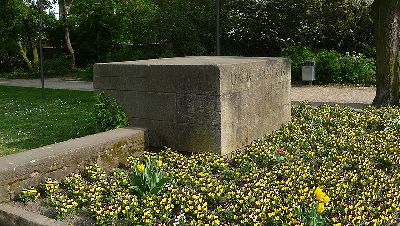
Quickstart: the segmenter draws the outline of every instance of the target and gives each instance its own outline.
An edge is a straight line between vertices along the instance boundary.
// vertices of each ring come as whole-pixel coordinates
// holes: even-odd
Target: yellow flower
[[[316,195],[323,193],[322,189],[319,187],[317,187],[314,192],[314,195],[318,196]]]
[[[162,165],[162,160],[157,160],[156,164],[158,165],[156,166],[160,168]]]
[[[317,200],[320,202],[324,203],[328,203],[330,200],[329,196],[328,196],[324,193],[320,187],[317,187],[314,193],[314,196],[315,194]]]
[[[317,212],[320,214],[324,211],[325,207],[324,208],[324,203],[319,203],[317,207]]]
[[[139,164],[137,167],[137,169],[139,173],[143,173],[144,172],[145,166],[143,164]]]

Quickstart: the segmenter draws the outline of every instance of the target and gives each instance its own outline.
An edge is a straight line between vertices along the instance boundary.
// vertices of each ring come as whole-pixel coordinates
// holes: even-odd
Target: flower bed
[[[40,193],[26,190],[20,195],[26,201],[41,197],[56,210],[59,219],[77,211],[86,213],[100,225],[112,223],[118,225],[136,224],[155,225],[300,225],[392,225],[400,223],[400,129],[400,108],[367,108],[358,113],[347,108],[324,106],[313,108],[305,103],[292,109],[293,118],[292,122],[270,136],[256,141],[227,159],[214,154],[194,154],[189,156],[177,153],[167,148],[159,153],[149,153],[142,159],[129,158],[129,166],[119,168],[108,174],[96,165],[87,168],[80,174],[73,174],[61,182],[49,179],[38,189]]]

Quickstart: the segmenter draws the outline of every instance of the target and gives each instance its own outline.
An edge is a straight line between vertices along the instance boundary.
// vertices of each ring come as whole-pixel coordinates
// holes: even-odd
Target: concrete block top
[[[264,62],[268,59],[283,59],[281,58],[259,57],[250,57],[228,56],[189,56],[185,57],[165,58],[145,60],[131,61],[118,62],[104,63],[97,63],[100,64],[113,64],[134,65],[224,65],[239,64],[257,62]]]

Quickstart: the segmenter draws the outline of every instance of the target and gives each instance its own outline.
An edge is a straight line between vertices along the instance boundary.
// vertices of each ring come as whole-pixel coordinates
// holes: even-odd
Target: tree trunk
[[[39,60],[37,48],[36,41],[34,38],[33,30],[32,29],[31,24],[28,18],[24,18],[24,24],[32,50],[33,62],[33,68],[31,65],[30,69],[33,69],[36,71],[38,71],[39,67]],[[25,50],[25,57],[27,57],[26,52]]]
[[[18,41],[19,51],[24,60],[25,64],[26,63],[29,70],[33,70],[32,64],[31,63],[28,57],[27,58],[26,50],[22,45],[21,41]]]
[[[61,18],[63,22],[64,30],[64,36],[66,44],[67,49],[70,56],[70,65],[71,69],[75,69],[75,55],[74,50],[71,43],[70,36],[69,27],[67,19],[68,11],[69,13],[69,8],[72,3],[72,0],[69,6],[67,6],[66,1],[67,0],[59,0],[60,14]]]
[[[400,73],[399,66],[400,54],[399,56],[400,32],[400,0],[375,0],[372,7],[375,26],[376,50],[376,81],[377,79],[376,88],[376,95],[372,105],[378,106],[389,105],[399,105],[399,79]]]

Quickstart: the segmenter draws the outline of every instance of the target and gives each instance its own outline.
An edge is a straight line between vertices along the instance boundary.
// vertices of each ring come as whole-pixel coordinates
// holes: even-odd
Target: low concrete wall
[[[110,169],[125,161],[128,156],[133,155],[141,155],[147,146],[147,133],[144,129],[136,128],[122,128],[114,130],[96,134],[59,143],[3,157],[0,158],[0,203],[10,201],[24,188],[39,185],[45,178],[50,177],[60,180],[72,172],[78,172],[82,167],[93,163],[97,163],[106,169]]]
[[[289,122],[291,117],[290,94],[291,65],[289,60],[284,58],[222,57],[202,56],[134,61],[130,62],[100,63],[94,65],[94,87],[116,98],[123,107],[129,118],[131,125],[146,128],[149,132],[149,141],[151,146],[166,146],[183,151],[196,152],[214,152],[225,156],[239,148],[280,128],[282,124]]]
[[[11,205],[6,203],[2,203],[4,204],[0,204],[0,226],[69,226],[68,224],[48,218],[42,215],[30,212],[20,208]]]

